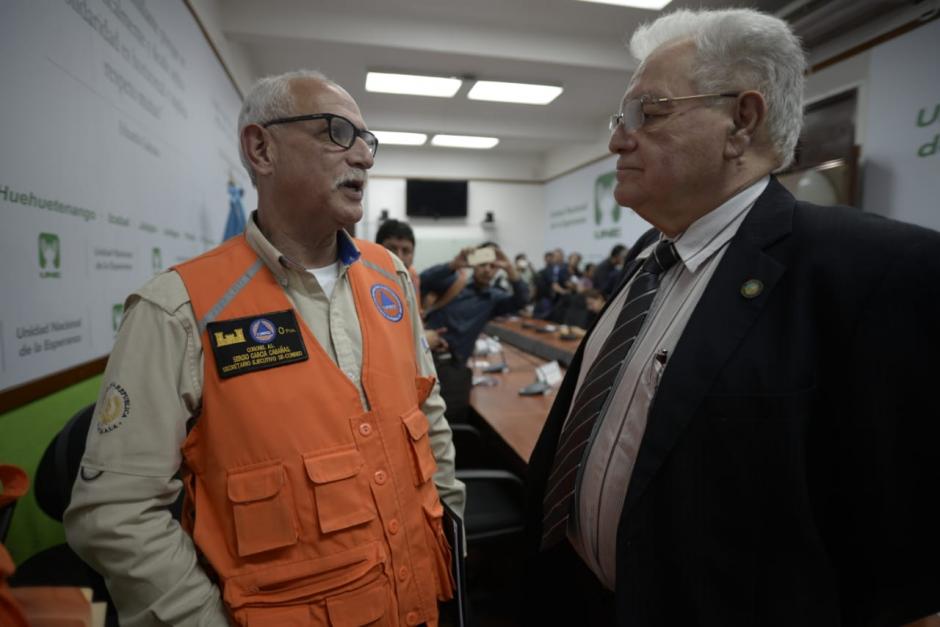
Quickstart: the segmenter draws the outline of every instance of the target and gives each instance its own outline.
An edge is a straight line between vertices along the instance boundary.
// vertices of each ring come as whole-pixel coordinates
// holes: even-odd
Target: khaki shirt
[[[200,414],[203,380],[203,349],[187,291],[179,275],[172,271],[158,275],[127,299],[124,318],[106,369],[94,419],[89,430],[80,476],[73,487],[71,504],[64,517],[68,542],[81,557],[104,575],[123,625],[228,625],[219,590],[197,563],[197,553],[191,539],[165,509],[177,499],[182,484],[175,476],[182,462],[181,446],[187,434],[187,422]],[[285,293],[328,355],[358,388],[364,411],[370,407],[361,385],[362,338],[345,263],[339,263],[339,276],[330,298],[326,296],[313,274],[282,256],[263,235],[252,218],[246,229],[247,241],[283,286]],[[441,498],[461,515],[466,491],[454,474],[454,447],[437,384],[422,408],[430,422],[429,438],[438,466],[434,479]],[[422,375],[436,374],[423,334],[411,278],[399,258],[391,255],[410,310],[418,365]],[[105,399],[119,399],[122,411],[109,410],[102,420]],[[353,245],[348,235],[341,231],[341,246]]]

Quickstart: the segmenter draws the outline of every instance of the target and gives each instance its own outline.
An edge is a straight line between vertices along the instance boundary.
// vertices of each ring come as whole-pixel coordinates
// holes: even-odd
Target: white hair
[[[286,117],[294,114],[293,95],[290,86],[291,82],[298,79],[318,80],[333,85],[337,84],[318,71],[302,69],[262,78],[253,84],[243,102],[238,119],[239,152],[241,161],[248,173],[252,184],[256,186],[256,177],[241,143],[241,135],[244,128],[251,124],[261,124],[280,117]]]
[[[725,10],[677,10],[637,29],[631,37],[630,52],[642,63],[655,50],[666,44],[690,40],[696,47],[691,79],[701,93],[718,93],[731,91],[756,90],[762,94],[767,104],[766,128],[778,160],[778,169],[783,169],[791,162],[803,121],[804,76],[806,60],[800,41],[783,20],[751,9],[729,9]]]

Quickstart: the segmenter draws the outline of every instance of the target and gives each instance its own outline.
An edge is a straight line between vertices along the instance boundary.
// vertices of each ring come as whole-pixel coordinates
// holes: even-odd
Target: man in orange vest
[[[84,559],[105,575],[123,625],[437,625],[439,601],[451,598],[450,549],[441,529],[442,499],[461,514],[465,489],[454,477],[454,451],[407,268],[381,246],[349,237],[346,230],[362,217],[362,191],[378,145],[350,94],[317,72],[299,71],[260,80],[246,98],[239,119],[240,148],[260,202],[242,235],[157,277],[128,299],[125,317],[107,368],[80,473],[65,520],[69,542]],[[177,524],[166,509],[184,490],[183,519]]]

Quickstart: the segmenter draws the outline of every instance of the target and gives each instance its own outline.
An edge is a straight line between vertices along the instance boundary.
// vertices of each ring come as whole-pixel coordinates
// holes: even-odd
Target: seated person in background
[[[569,275],[567,266],[564,261],[564,255],[562,249],[555,249],[545,253],[546,266],[536,275],[536,299],[534,316],[538,318],[547,318],[561,295],[568,292]]]
[[[413,265],[415,248],[415,239],[413,231],[408,223],[394,219],[388,219],[383,221],[376,233],[375,242],[381,245],[399,257],[407,269],[414,285],[416,293],[420,293],[420,278]]]
[[[563,324],[568,327],[570,333],[583,336],[586,329],[590,328],[606,303],[604,295],[599,290],[590,288],[573,296],[571,304],[568,308],[563,319]]]
[[[439,294],[435,303],[425,314],[427,328],[440,329],[450,351],[434,353],[443,396],[448,409],[448,417],[452,422],[465,419],[468,405],[471,373],[465,362],[471,355],[477,338],[488,321],[497,316],[515,312],[525,306],[529,298],[528,286],[499,247],[464,248],[451,262],[430,267],[420,274],[423,292]],[[511,293],[490,284],[498,269],[504,269],[512,289]],[[476,251],[493,251],[482,256],[490,260],[471,264],[478,255]],[[472,266],[472,275],[468,278],[461,270]]]
[[[383,221],[376,234],[375,241],[399,257],[407,269],[415,289],[415,294],[420,294],[420,277],[414,267],[413,263],[416,244],[413,231],[408,223],[394,219],[388,219]],[[441,329],[425,329],[424,334],[430,350],[441,350],[446,349],[446,343],[440,335]]]
[[[608,295],[612,292],[613,288],[612,283],[614,277],[618,275],[623,265],[628,251],[627,247],[622,244],[616,244],[612,249],[609,256],[598,264],[594,269],[593,278],[593,286]]]
[[[528,287],[529,288],[530,298],[534,296],[535,292],[535,272],[525,253],[520,253],[516,255],[514,260],[516,269],[520,277],[525,280]]]
[[[585,265],[580,283],[580,289],[583,290],[594,288],[594,273],[596,268],[596,264],[590,262]]]

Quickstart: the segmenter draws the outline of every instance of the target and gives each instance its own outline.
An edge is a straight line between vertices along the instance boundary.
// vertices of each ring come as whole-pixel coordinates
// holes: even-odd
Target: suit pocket
[[[364,465],[363,457],[358,449],[354,448],[305,456],[304,463],[308,477],[313,484],[319,529],[325,534],[369,522],[376,517],[368,484],[361,476]]]
[[[296,544],[298,537],[293,507],[285,486],[286,482],[285,472],[280,460],[250,467],[230,470],[227,479],[227,495],[232,505],[237,544],[237,552],[241,557]]]
[[[430,480],[437,468],[436,461],[432,452],[429,439],[429,422],[427,417],[420,409],[416,408],[401,416],[402,421],[409,443],[416,477],[415,484],[419,486]]]

